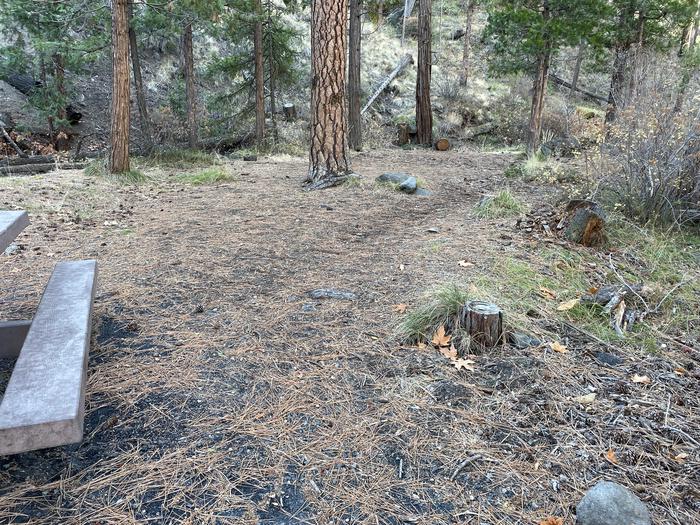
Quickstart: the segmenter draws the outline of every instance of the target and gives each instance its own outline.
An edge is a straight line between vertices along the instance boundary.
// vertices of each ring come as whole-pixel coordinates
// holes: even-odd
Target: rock
[[[538,347],[543,343],[539,340],[524,333],[513,332],[508,334],[508,340],[511,345],[518,349],[525,349],[529,348]]]
[[[347,291],[332,289],[319,289],[311,291],[308,295],[313,299],[330,299],[351,301],[355,301],[358,297],[352,292]]]
[[[248,162],[254,162],[258,160],[258,159],[257,155],[247,155],[243,157],[243,161]]]
[[[4,81],[0,81],[0,119],[4,121],[9,128],[27,131],[33,133],[47,133],[47,121],[41,116],[40,112],[32,107],[29,103],[28,97],[20,92]]]
[[[412,177],[405,173],[398,172],[394,173],[388,172],[383,174],[376,178],[376,181],[380,183],[398,184],[399,185],[403,183],[408,179]]]
[[[412,194],[416,192],[418,188],[417,185],[417,179],[414,177],[408,177],[405,181],[401,183],[398,187],[399,190],[405,193]]]
[[[576,510],[577,525],[651,525],[651,517],[646,507],[637,496],[626,488],[616,483],[603,481],[597,484],[584,495]]]
[[[307,303],[302,306],[302,312],[308,313],[313,312],[317,310],[316,305],[315,305],[311,303]]]
[[[623,359],[613,354],[601,351],[601,352],[596,353],[595,358],[600,362],[607,365],[612,366],[617,366],[621,365],[624,361]]]
[[[432,192],[426,189],[422,188],[417,188],[415,195],[420,196],[427,197],[432,195]]]

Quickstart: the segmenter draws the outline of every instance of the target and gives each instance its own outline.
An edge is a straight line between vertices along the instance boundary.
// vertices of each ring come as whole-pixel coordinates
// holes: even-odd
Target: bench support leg
[[[0,322],[0,359],[16,359],[19,355],[32,322],[30,321],[8,321],[6,322]]]

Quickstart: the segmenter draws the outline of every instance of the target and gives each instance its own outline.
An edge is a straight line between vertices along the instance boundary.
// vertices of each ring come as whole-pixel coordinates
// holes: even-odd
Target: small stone
[[[383,174],[376,178],[376,181],[380,183],[398,184],[399,185],[411,177],[411,176],[405,173],[398,172],[398,173],[387,172]]]
[[[405,181],[401,183],[398,187],[399,190],[405,193],[412,194],[416,192],[418,188],[417,185],[417,179],[414,177],[408,177]]]
[[[626,488],[614,482],[601,481],[586,493],[576,509],[577,525],[651,525],[651,518],[647,508],[638,497]]]
[[[306,313],[313,312],[317,309],[315,304],[307,303],[302,306],[302,311]]]
[[[258,159],[257,155],[247,155],[243,157],[243,160],[246,162],[254,162],[258,160]]]
[[[542,343],[542,341],[523,333],[514,332],[509,334],[508,337],[509,343],[516,348],[521,350],[540,346]]]
[[[333,289],[317,289],[309,292],[309,296],[313,299],[330,299],[352,301],[356,300],[357,296],[353,292]]]
[[[621,365],[624,361],[623,359],[613,354],[601,351],[596,354],[595,358],[602,363],[611,366],[617,366]]]

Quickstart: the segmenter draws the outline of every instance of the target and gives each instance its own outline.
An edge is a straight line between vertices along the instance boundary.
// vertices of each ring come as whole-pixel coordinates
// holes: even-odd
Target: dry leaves
[[[560,517],[548,517],[548,518],[540,522],[539,525],[563,525],[564,523],[564,519]]]
[[[408,305],[406,304],[398,304],[393,306],[393,311],[399,313],[399,314],[403,314],[407,311]]]
[[[587,405],[591,404],[595,401],[596,397],[596,393],[591,393],[586,395],[580,396],[573,398],[573,402],[574,401],[582,405]]]
[[[450,345],[451,340],[451,336],[446,334],[446,331],[444,325],[441,325],[438,329],[434,335],[432,340],[432,344],[437,347],[446,347]]]
[[[646,375],[642,376],[637,374],[634,374],[632,378],[632,382],[634,383],[641,384],[649,384],[651,383],[651,379],[647,376]]]
[[[549,343],[550,348],[555,352],[560,353],[566,353],[568,352],[568,348],[564,345],[558,342],[553,342]]]
[[[611,449],[610,449],[606,452],[605,457],[610,463],[614,464],[618,464],[618,461],[615,452]]]
[[[540,287],[538,294],[541,297],[545,299],[552,300],[556,299],[557,296],[555,292],[551,290],[544,287]]]
[[[440,353],[446,357],[452,360],[456,360],[458,356],[458,354],[457,349],[453,346],[455,345],[451,345],[449,348],[443,347],[440,348]]]
[[[580,304],[580,298],[576,298],[569,301],[564,302],[560,304],[557,308],[558,311],[567,311],[572,309],[578,305]]]
[[[680,453],[673,457],[674,460],[679,463],[683,463],[685,459],[689,458],[687,453]]]
[[[465,359],[457,359],[453,361],[453,364],[457,370],[464,369],[470,371],[474,371],[475,369],[473,365],[477,363],[473,360]]]

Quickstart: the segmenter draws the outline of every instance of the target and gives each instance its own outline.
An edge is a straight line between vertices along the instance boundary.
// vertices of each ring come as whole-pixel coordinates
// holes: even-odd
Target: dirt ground
[[[509,154],[474,152],[383,151],[359,154],[353,167],[369,181],[384,171],[409,171],[423,180],[434,195],[420,198],[365,184],[309,193],[300,188],[307,161],[282,158],[226,164],[235,181],[195,187],[162,177],[136,186],[121,186],[74,172],[0,181],[0,208],[28,208],[33,223],[18,240],[21,250],[0,258],[0,318],[30,318],[55,261],[96,257],[100,272],[88,377],[85,440],[79,445],[0,458],[0,522],[44,524],[431,524],[537,524],[553,515],[573,525],[575,504],[600,479],[619,481],[645,500],[657,524],[700,524],[699,401],[697,376],[673,374],[679,363],[689,368],[698,356],[671,349],[664,355],[621,348],[615,366],[594,359],[597,351],[610,350],[563,332],[571,351],[560,355],[545,347],[522,350],[506,347],[475,357],[475,371],[457,370],[434,349],[403,348],[393,335],[401,316],[393,305],[416,306],[429,289],[450,281],[465,283],[499,259],[536,259],[544,245],[518,234],[513,219],[480,220],[473,211],[482,196],[505,187],[504,169],[514,160]],[[512,180],[509,184],[518,196],[532,205],[558,197],[555,189]],[[354,292],[357,300],[311,299],[307,293],[322,287]],[[595,391],[597,402],[584,406],[572,399]],[[651,385],[629,382],[634,373],[649,375]]]

